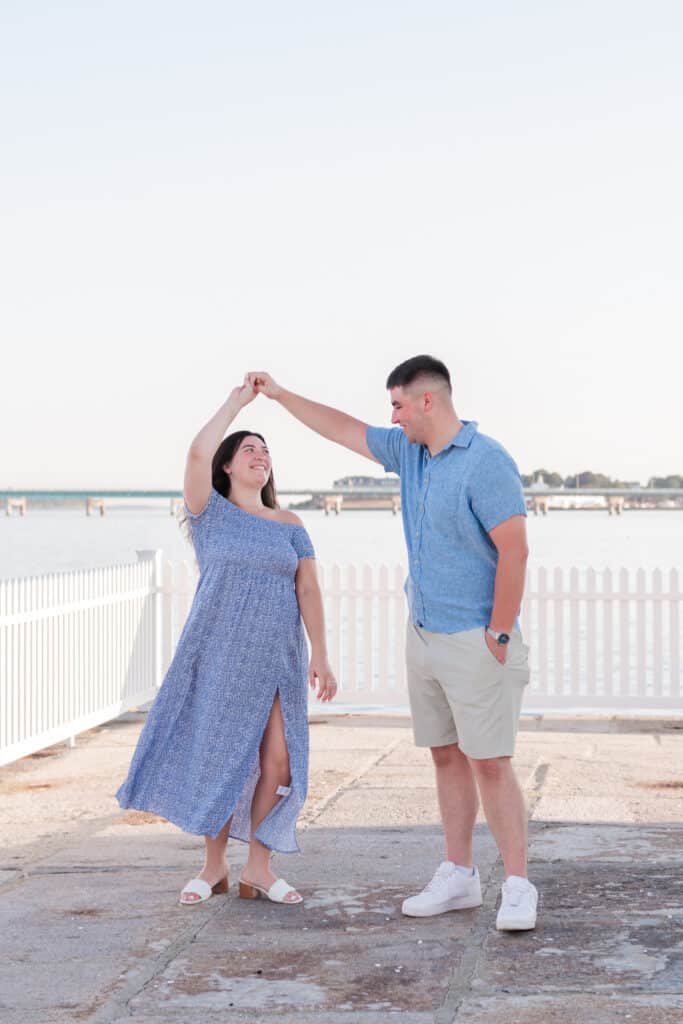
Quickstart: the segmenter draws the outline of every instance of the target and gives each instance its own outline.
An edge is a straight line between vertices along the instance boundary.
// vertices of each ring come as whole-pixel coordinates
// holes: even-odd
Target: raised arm
[[[318,403],[289,391],[277,384],[269,374],[261,371],[254,371],[247,374],[246,378],[255,392],[264,394],[269,398],[279,402],[283,407],[302,423],[325,438],[341,445],[373,461],[378,461],[370,451],[366,443],[367,424],[337,409]]]
[[[212,482],[212,459],[228,428],[242,408],[256,397],[254,390],[245,378],[244,384],[234,388],[225,402],[199,432],[191,443],[187,456],[184,479],[184,497],[188,508],[194,514],[198,514],[205,506],[211,494]]]

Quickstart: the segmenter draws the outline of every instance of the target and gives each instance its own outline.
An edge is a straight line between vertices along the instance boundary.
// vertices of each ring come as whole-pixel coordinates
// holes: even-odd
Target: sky
[[[456,2],[208,2],[5,2],[0,7],[0,488],[178,488],[189,441],[248,370],[268,370],[286,387],[379,425],[390,423],[386,376],[398,362],[424,351],[443,359],[451,370],[456,411],[505,445],[524,473],[543,466],[566,475],[589,469],[632,481],[683,471],[681,389],[683,374],[683,133],[683,8],[678,2]],[[318,438],[261,396],[234,423],[267,435],[280,487],[322,487],[349,473],[383,474],[380,467]]]

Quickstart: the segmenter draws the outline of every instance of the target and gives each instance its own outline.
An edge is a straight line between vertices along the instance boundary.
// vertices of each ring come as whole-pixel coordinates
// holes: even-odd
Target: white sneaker
[[[538,894],[536,887],[525,878],[518,876],[509,876],[502,886],[502,899],[496,922],[497,929],[513,931],[534,929],[536,925]]]
[[[403,902],[402,911],[404,915],[415,917],[426,917],[440,914],[448,911],[479,907],[482,903],[482,898],[479,873],[475,867],[473,874],[469,876],[458,870],[453,862],[445,861],[440,864],[433,877],[427,884],[421,893],[408,898]]]

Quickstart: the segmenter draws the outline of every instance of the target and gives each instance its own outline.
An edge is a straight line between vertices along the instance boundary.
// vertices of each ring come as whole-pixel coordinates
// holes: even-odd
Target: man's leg
[[[513,636],[505,667],[499,663],[487,648],[483,630],[475,629],[452,635],[446,634],[431,643],[435,672],[448,696],[460,753],[465,752],[472,779],[476,783],[490,829],[498,846],[505,870],[501,904],[496,921],[499,930],[525,930],[536,926],[537,889],[527,880],[527,815],[523,796],[512,768],[510,754],[514,748],[524,685],[528,682],[528,658],[519,633]],[[444,825],[457,842],[463,838],[464,823],[454,803],[455,797],[448,798],[449,780],[444,779],[444,797],[441,802]],[[472,807],[471,797],[465,796],[464,806]],[[455,774],[455,765],[451,763],[451,774]]]
[[[529,679],[528,652],[518,632],[513,632],[505,664],[500,664],[488,650],[483,629],[479,628],[441,638],[441,659],[445,666],[442,680],[449,696],[461,751],[465,752],[476,782],[488,825],[496,841],[507,875],[525,878],[527,874],[527,814],[524,799],[512,767],[511,756],[515,743],[524,688]]]
[[[506,931],[532,930],[536,925],[538,894],[535,886],[527,880],[527,816],[524,798],[512,768],[511,759],[506,757],[470,761],[477,780],[487,820],[498,846],[505,868],[505,880],[502,886],[501,901],[496,920],[496,929]]]
[[[417,628],[409,621],[407,625],[406,648],[406,660],[408,687],[415,741],[418,746],[429,746],[435,768],[437,795],[444,832],[447,860],[464,867],[472,867],[472,835],[478,807],[478,800],[475,782],[469,760],[461,751],[451,708],[442,685],[435,677],[430,655],[435,640],[439,636]]]
[[[503,861],[506,876],[527,877],[527,812],[523,795],[513,769],[510,756],[486,759],[470,759],[470,765],[477,782],[487,822],[495,839]]]
[[[479,873],[472,866],[472,837],[478,806],[478,800],[473,773],[467,757],[461,752],[450,706],[442,686],[435,678],[429,655],[429,645],[433,635],[418,629],[409,623],[407,641],[407,674],[415,740],[418,746],[429,746],[435,767],[437,792],[445,839],[446,857],[421,893],[406,899],[402,906],[402,913],[415,917],[430,916],[448,911],[479,907],[482,902]]]
[[[472,836],[478,808],[478,800],[474,774],[468,758],[462,752],[457,744],[449,744],[444,746],[432,747],[431,753],[435,768],[437,795],[444,832],[447,860],[464,867],[472,867]]]
[[[445,838],[446,860],[439,865],[433,877],[419,894],[408,898],[403,902],[402,913],[415,917],[431,916],[453,910],[470,909],[480,906],[482,902],[480,878],[472,859],[472,840],[478,805],[478,800],[474,775],[469,761],[455,742],[430,748],[435,767],[437,792]]]

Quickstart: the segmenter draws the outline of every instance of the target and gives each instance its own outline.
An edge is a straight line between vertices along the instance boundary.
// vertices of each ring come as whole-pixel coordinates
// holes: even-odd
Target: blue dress
[[[127,779],[116,794],[121,806],[159,814],[187,832],[215,837],[231,815],[231,836],[249,842],[251,830],[250,807],[260,773],[259,748],[276,693],[279,692],[292,781],[254,834],[269,849],[297,853],[296,820],[306,798],[308,773],[307,648],[294,584],[299,559],[316,557],[309,537],[303,526],[266,519],[244,511],[213,489],[206,507],[198,515],[188,514],[200,571],[197,590],[170,667],[148,715],[133,757]]]

